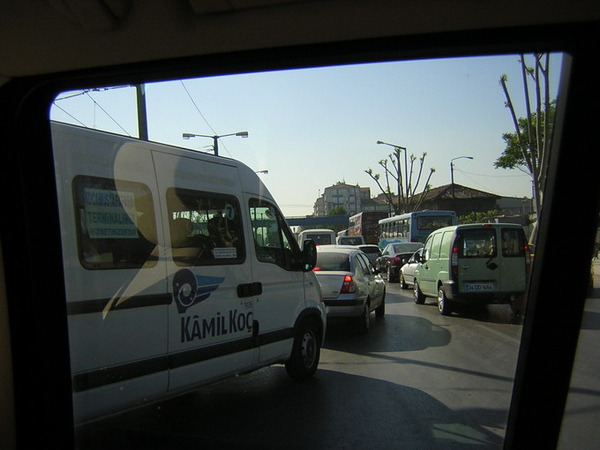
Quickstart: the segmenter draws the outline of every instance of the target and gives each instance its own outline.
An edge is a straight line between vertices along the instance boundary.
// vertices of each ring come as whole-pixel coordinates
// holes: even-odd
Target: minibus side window
[[[170,248],[173,260],[178,266],[186,266],[240,264],[245,261],[245,249],[242,228],[242,222],[239,203],[234,196],[175,188],[169,188],[166,195],[169,221],[169,228]]]
[[[295,244],[295,240],[284,220],[275,207],[267,202],[257,199],[251,199],[249,205],[252,230],[256,252],[256,256],[259,261],[278,265],[287,270],[294,270],[296,265],[294,255],[297,255],[299,250]]]
[[[117,184],[113,179],[85,176],[76,176],[73,181],[73,196],[79,261],[83,267],[89,270],[118,269],[129,269],[155,266],[157,262],[157,234],[152,195],[149,188],[142,183],[119,180]]]

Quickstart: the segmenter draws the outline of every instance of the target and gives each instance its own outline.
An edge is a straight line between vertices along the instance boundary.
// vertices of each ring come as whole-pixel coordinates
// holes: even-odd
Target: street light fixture
[[[213,148],[215,156],[218,156],[218,139],[223,137],[234,136],[238,136],[244,138],[248,138],[249,134],[247,131],[241,131],[239,132],[220,135],[206,135],[190,133],[183,133],[182,135],[183,139],[188,139],[196,137],[200,137],[209,138],[213,139]]]
[[[404,154],[405,158],[404,157],[405,166],[404,171],[405,187],[405,195],[408,202],[409,191],[408,193],[409,186],[408,186],[407,153],[407,148],[399,145],[388,143],[378,140],[376,144],[382,145],[386,145],[392,147],[397,151],[404,150]],[[397,153],[398,165],[400,165],[399,156]],[[399,197],[401,192],[398,192]]]
[[[454,181],[454,176],[453,174],[454,170],[454,166],[453,162],[456,160],[461,159],[468,159],[472,160],[474,158],[470,156],[459,156],[461,157],[452,158],[450,164],[451,178],[452,198],[453,199],[455,198]]]
[[[268,169],[265,169],[261,170],[255,171],[255,173],[260,174],[267,174],[269,173]]]

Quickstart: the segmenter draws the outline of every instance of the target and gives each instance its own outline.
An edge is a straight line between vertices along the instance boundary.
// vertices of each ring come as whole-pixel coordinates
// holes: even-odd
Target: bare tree
[[[365,171],[376,183],[390,205],[390,210],[397,214],[414,211],[419,209],[426,194],[430,188],[429,182],[436,169],[430,168],[427,178],[425,182],[425,186],[421,193],[417,195],[417,190],[422,178],[425,160],[427,153],[423,153],[420,159],[410,154],[410,164],[406,160],[404,174],[401,167],[400,152],[402,148],[406,153],[406,149],[400,147],[396,147],[393,154],[388,155],[388,159],[379,160],[379,165],[383,168],[385,181],[383,186],[380,174],[376,173],[370,168]],[[395,183],[397,195],[392,192],[391,182]]]
[[[506,100],[506,106],[510,112],[516,133],[506,133],[502,136],[508,146],[501,157],[495,163],[496,167],[521,169],[530,175],[532,179],[535,208],[539,212],[543,202],[543,195],[547,174],[548,159],[552,134],[554,115],[554,103],[550,97],[550,81],[549,77],[550,57],[549,53],[535,53],[528,57],[533,63],[529,67],[527,63],[526,55],[521,54],[519,62],[521,67],[524,99],[525,117],[519,117],[508,89],[508,78],[506,74],[501,76],[500,81]]]

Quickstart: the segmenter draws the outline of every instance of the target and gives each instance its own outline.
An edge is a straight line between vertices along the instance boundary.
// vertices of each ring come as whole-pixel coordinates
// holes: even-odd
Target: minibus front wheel
[[[285,362],[285,367],[290,377],[301,382],[307,380],[313,376],[317,369],[320,356],[320,338],[319,327],[316,320],[308,318],[302,321],[298,326],[294,340],[292,352],[289,360]]]

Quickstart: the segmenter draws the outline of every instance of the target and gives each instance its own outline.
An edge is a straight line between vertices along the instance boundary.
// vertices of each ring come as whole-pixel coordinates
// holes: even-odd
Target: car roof
[[[349,254],[354,253],[363,253],[357,246],[341,245],[332,244],[330,245],[321,245],[317,246],[317,252],[328,252],[345,253]]]

